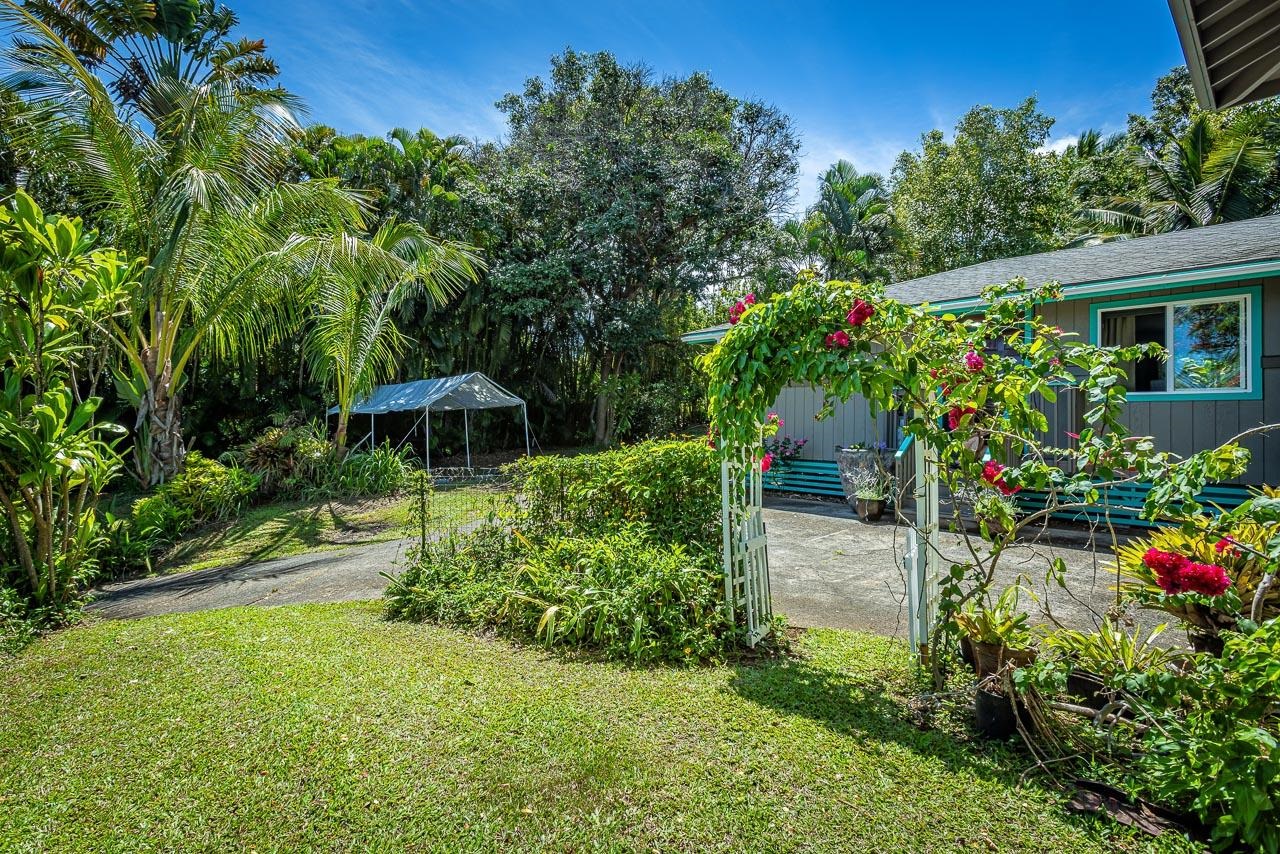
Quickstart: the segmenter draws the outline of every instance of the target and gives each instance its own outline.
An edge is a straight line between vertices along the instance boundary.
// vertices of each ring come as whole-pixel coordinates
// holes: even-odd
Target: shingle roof
[[[890,285],[887,295],[907,303],[938,302],[976,297],[988,285],[1006,282],[1019,275],[1033,285],[1055,280],[1065,286],[1155,274],[1179,272],[1242,262],[1280,259],[1280,215],[1277,215],[1138,238],[1018,257],[994,260]]]

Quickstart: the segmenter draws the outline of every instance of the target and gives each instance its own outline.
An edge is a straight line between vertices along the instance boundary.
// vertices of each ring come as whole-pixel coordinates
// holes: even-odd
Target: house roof
[[[1064,286],[1069,296],[1074,288],[1090,294],[1123,289],[1136,290],[1189,284],[1199,281],[1225,281],[1280,273],[1280,215],[1150,236],[986,262],[890,285],[886,295],[903,302],[940,304],[963,302],[977,305],[983,288],[1021,276],[1034,286],[1055,280]],[[684,333],[680,340],[692,344],[716,343],[729,328],[728,323]]]
[[[1112,242],[990,261],[897,283],[887,289],[888,296],[907,303],[937,303],[975,298],[985,287],[1021,276],[1033,285],[1055,280],[1065,287],[1212,268],[1248,262],[1280,259],[1280,216],[1271,216]]]
[[[1169,0],[1169,5],[1179,36],[1197,98],[1203,108],[1216,110],[1260,100],[1280,93],[1280,0]]]

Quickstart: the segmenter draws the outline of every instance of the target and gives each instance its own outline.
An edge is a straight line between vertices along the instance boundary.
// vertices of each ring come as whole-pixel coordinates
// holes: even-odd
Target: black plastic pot
[[[1066,685],[1067,693],[1073,697],[1078,698],[1082,705],[1095,709],[1101,709],[1111,700],[1103,678],[1089,671],[1073,670],[1068,674]]]
[[[994,740],[1006,740],[1017,732],[1018,717],[1022,717],[1023,726],[1029,727],[1031,723],[1025,705],[1019,701],[1011,702],[1009,697],[1002,693],[979,687],[976,693],[975,704],[976,731],[981,737]]]

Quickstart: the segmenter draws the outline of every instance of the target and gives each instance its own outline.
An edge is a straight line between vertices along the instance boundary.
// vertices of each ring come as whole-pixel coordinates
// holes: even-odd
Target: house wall
[[[1042,306],[1038,313],[1044,322],[1078,333],[1082,341],[1090,341],[1092,315],[1099,305],[1137,299],[1158,301],[1164,298],[1194,295],[1209,295],[1217,291],[1253,287],[1261,287],[1261,398],[1250,400],[1205,400],[1129,401],[1123,417],[1133,434],[1153,436],[1159,449],[1185,456],[1222,443],[1250,427],[1280,422],[1280,277],[1182,288],[1147,291],[1141,293],[1071,300]],[[1252,453],[1252,461],[1243,484],[1280,484],[1280,432],[1269,437],[1253,437],[1243,443]]]
[[[884,442],[892,448],[896,443],[896,427],[889,424],[890,417],[883,413],[872,418],[866,399],[856,395],[844,404],[836,403],[831,417],[820,421],[815,419],[823,404],[823,395],[820,390],[804,385],[791,385],[783,390],[771,410],[778,413],[785,423],[778,436],[789,435],[796,439],[805,438],[809,440],[801,454],[801,459],[830,461],[835,459],[835,447],[862,443],[872,447],[876,442]]]

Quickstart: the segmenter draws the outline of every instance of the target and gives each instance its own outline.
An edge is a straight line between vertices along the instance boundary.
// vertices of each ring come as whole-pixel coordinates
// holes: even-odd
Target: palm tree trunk
[[[345,455],[345,449],[347,436],[349,413],[345,410],[339,412],[338,421],[335,436],[335,447],[338,457],[341,458]]]
[[[174,389],[172,363],[169,359],[159,365],[149,351],[144,351],[146,386],[140,402],[137,421],[138,441],[146,445],[137,449],[141,472],[148,486],[155,486],[171,479],[182,470],[185,457],[185,446],[182,438],[179,401]]]

